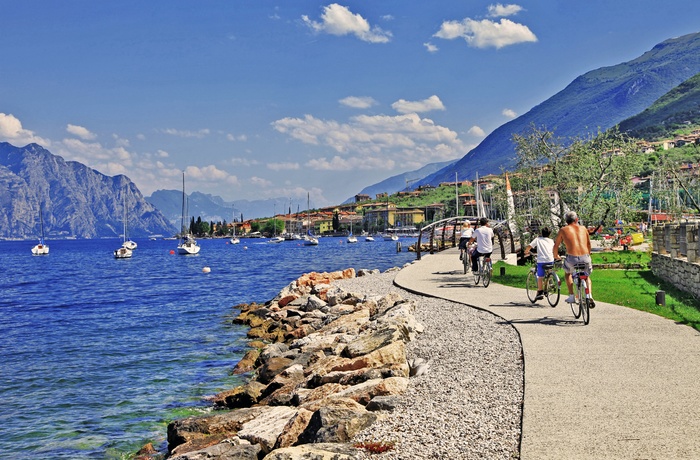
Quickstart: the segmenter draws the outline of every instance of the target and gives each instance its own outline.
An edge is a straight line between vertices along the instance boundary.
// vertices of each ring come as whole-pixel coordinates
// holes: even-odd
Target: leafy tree
[[[584,225],[596,225],[614,218],[627,220],[634,215],[634,208],[639,199],[639,193],[634,187],[630,179],[639,170],[641,157],[634,140],[622,134],[615,128],[588,138],[576,138],[566,141],[555,137],[552,132],[532,126],[524,135],[515,135],[519,173],[512,182],[514,192],[518,197],[515,210],[522,210],[516,218],[517,224],[521,229],[533,223],[552,225],[563,225],[565,212],[569,209],[576,211]]]
[[[335,232],[337,232],[340,228],[340,223],[339,212],[336,210],[333,215],[332,222],[332,227]]]

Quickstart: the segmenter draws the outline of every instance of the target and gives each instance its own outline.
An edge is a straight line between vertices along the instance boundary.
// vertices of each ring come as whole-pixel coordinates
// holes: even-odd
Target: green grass
[[[700,302],[687,293],[682,291],[654,276],[650,269],[636,270],[619,270],[595,269],[592,275],[594,299],[602,302],[620,305],[655,314],[689,326],[700,331]],[[524,289],[529,266],[514,266],[499,262],[494,265],[494,281],[506,285]],[[666,306],[656,305],[656,293],[659,289],[665,291]],[[563,277],[563,270],[559,270],[558,274],[562,279],[562,295],[566,295],[567,291]],[[618,255],[623,261],[628,257],[638,258],[632,250],[629,254],[622,254]],[[500,267],[506,267],[506,275],[500,276]],[[650,256],[643,253],[642,262]],[[594,254],[593,261],[595,265],[598,255]]]

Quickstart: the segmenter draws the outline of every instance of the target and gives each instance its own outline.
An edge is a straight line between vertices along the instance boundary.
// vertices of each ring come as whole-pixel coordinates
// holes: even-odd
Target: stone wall
[[[675,223],[671,224],[657,225],[653,226],[653,244],[654,252],[652,253],[651,268],[654,275],[672,284],[679,289],[690,293],[696,297],[700,297],[700,268],[698,246],[700,222],[688,222],[681,224]]]

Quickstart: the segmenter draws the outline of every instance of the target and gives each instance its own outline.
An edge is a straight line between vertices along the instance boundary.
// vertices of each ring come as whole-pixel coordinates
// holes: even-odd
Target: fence
[[[700,265],[698,258],[698,241],[700,241],[700,222],[685,222],[659,225],[653,226],[653,249],[651,267],[654,275],[695,296],[700,298]]]
[[[459,240],[459,235],[457,231],[465,220],[470,220],[474,225],[476,221],[467,217],[453,217],[434,222],[422,228],[421,229],[415,248],[417,259],[420,260],[422,252],[428,252],[431,254],[456,246]],[[498,239],[501,252],[501,258],[506,258],[506,242],[510,241],[510,252],[515,252],[514,244],[507,226],[504,221],[491,221],[490,223],[494,231],[494,236]]]

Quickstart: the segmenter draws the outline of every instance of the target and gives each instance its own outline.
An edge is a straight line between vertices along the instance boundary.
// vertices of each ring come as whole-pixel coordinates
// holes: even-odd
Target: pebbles
[[[522,349],[518,335],[514,328],[492,314],[450,301],[414,295],[393,285],[395,271],[333,282],[349,291],[380,295],[395,291],[404,298],[415,301],[417,306],[414,316],[426,329],[406,346],[409,359],[420,359],[431,364],[426,372],[411,378],[407,392],[396,398],[395,408],[392,412],[382,411],[380,419],[354,438],[354,442],[396,443],[393,449],[370,458],[391,459],[510,459],[519,457],[523,392],[523,374]]]

